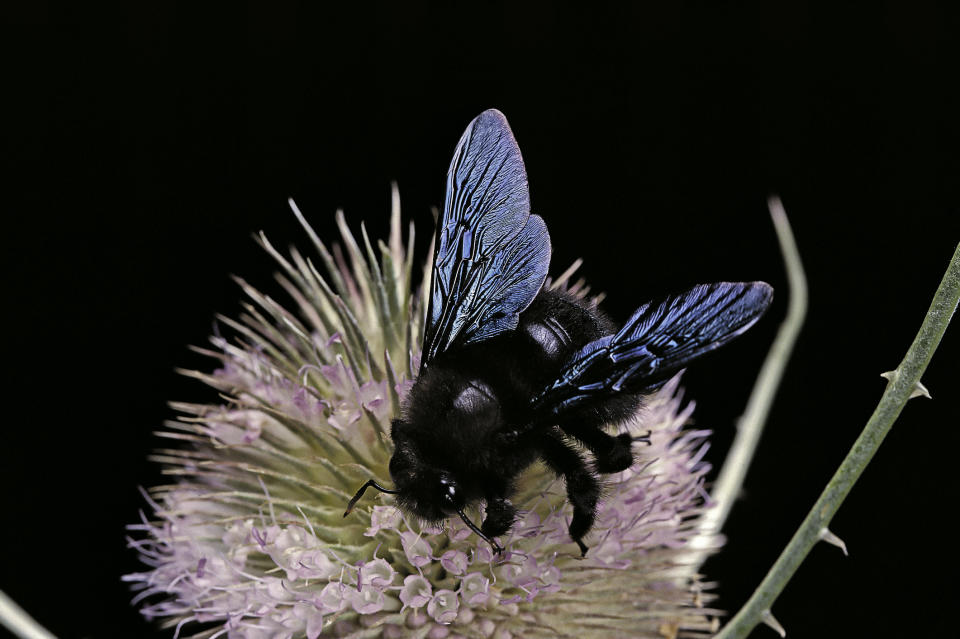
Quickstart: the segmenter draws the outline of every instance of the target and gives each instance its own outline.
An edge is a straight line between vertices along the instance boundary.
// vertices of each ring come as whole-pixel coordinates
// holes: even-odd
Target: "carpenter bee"
[[[457,145],[447,174],[445,203],[436,234],[430,294],[419,373],[390,432],[395,449],[388,466],[395,488],[382,487],[372,478],[353,496],[343,516],[347,516],[368,487],[394,495],[400,507],[425,521],[436,523],[456,514],[499,554],[503,549],[494,539],[510,530],[517,513],[509,498],[518,475],[538,458],[564,479],[573,514],[568,532],[584,556],[588,549],[582,540],[593,524],[600,490],[598,474],[621,472],[633,463],[630,434],[609,435],[603,427],[625,421],[636,412],[644,397],[691,361],[742,334],[757,321],[772,301],[772,287],[762,282],[704,284],[642,305],[619,330],[595,306],[561,289],[545,286],[552,250],[545,221],[531,213],[526,173],[517,143],[502,112],[487,109],[470,123]],[[485,516],[479,527],[464,514],[466,507],[484,502]],[[586,462],[576,443],[593,452],[593,466]]]

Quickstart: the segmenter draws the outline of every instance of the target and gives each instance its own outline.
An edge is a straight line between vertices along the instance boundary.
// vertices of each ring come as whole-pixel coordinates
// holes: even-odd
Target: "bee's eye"
[[[450,478],[441,478],[440,483],[441,494],[440,497],[443,502],[450,505],[455,506],[457,501],[457,487]]]

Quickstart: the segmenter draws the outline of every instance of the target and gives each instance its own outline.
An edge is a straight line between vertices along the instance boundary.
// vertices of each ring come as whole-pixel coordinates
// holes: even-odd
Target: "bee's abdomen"
[[[561,358],[562,354],[570,350],[573,345],[573,339],[569,332],[556,318],[548,316],[541,321],[533,322],[524,325],[523,329],[530,338],[541,347],[543,353],[548,359],[553,360]]]
[[[565,292],[544,289],[520,318],[519,331],[535,344],[545,362],[558,362],[562,364],[575,352],[587,343],[615,331],[612,322],[596,309],[583,301]]]

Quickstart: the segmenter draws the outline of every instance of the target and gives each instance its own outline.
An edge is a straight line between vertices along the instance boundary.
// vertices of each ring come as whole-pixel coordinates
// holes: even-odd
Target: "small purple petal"
[[[383,591],[373,586],[364,586],[360,592],[353,589],[349,589],[352,608],[360,614],[371,614],[379,611],[383,609],[385,602]]]
[[[361,586],[370,585],[378,589],[382,589],[391,585],[395,577],[396,573],[387,561],[381,558],[365,563],[362,570],[362,577],[360,581]]]
[[[450,537],[452,541],[461,542],[469,538],[474,533],[464,525],[457,522],[452,522],[448,531],[449,538]]]
[[[515,535],[526,538],[532,538],[540,535],[542,531],[541,520],[538,514],[533,511],[526,511],[515,524],[513,530]]]
[[[459,607],[459,599],[456,592],[444,589],[436,592],[427,607],[427,612],[436,622],[444,624],[449,624],[456,618]]]
[[[299,602],[294,605],[292,613],[294,618],[297,619],[305,630],[307,639],[316,639],[322,631],[323,623],[323,615],[314,604],[307,602]]]
[[[437,625],[430,629],[427,635],[427,639],[446,639],[450,634],[449,628],[445,626],[441,625]]]
[[[321,611],[328,613],[338,612],[346,606],[347,602],[344,592],[348,589],[339,582],[329,582],[319,593],[314,602]]]
[[[468,558],[466,554],[457,550],[450,550],[441,555],[441,565],[449,572],[455,575],[460,575],[467,571],[468,563]]]
[[[432,550],[428,542],[424,540],[421,536],[411,531],[401,532],[401,541],[406,557],[414,567],[421,567],[429,563],[432,559]]]
[[[432,587],[429,581],[425,578],[419,575],[410,575],[405,578],[403,587],[400,593],[399,598],[404,605],[413,608],[420,608],[427,604],[432,598]]]
[[[518,555],[514,555],[509,562],[502,564],[499,569],[499,574],[506,580],[518,587],[522,587],[537,581],[539,571],[536,560],[529,554],[525,557]]]
[[[402,519],[401,512],[396,508],[392,506],[374,506],[371,515],[371,526],[365,531],[364,535],[370,537],[374,536],[382,530],[396,530]]]
[[[561,571],[554,566],[550,565],[550,566],[541,567],[538,577],[542,585],[546,587],[558,586],[561,578]]]
[[[477,547],[474,557],[474,561],[485,564],[490,563],[495,558],[492,550],[487,543],[483,541],[483,545]]]
[[[489,590],[490,580],[480,572],[474,572],[467,575],[461,580],[460,591],[463,598],[466,603],[471,606],[476,606],[485,604],[489,598]]]
[[[429,622],[429,617],[421,612],[415,611],[407,615],[405,622],[405,624],[408,628],[415,629],[423,626]]]

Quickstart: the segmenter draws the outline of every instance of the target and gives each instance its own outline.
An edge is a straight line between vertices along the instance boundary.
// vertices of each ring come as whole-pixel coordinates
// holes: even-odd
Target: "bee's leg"
[[[598,427],[577,425],[577,426],[562,424],[561,428],[568,434],[574,437],[585,445],[595,455],[597,471],[601,473],[614,473],[622,471],[630,467],[634,461],[632,449],[632,443],[638,441],[650,443],[649,436],[637,437],[625,432],[613,437]]]
[[[510,501],[502,496],[488,496],[486,500],[486,510],[484,519],[481,528],[482,532],[490,538],[497,537],[506,533],[511,527],[514,522],[516,515],[516,509]]]
[[[573,508],[573,516],[568,529],[571,537],[581,550],[581,556],[585,555],[588,549],[582,540],[594,523],[596,506],[600,493],[600,486],[598,480],[591,472],[580,454],[569,446],[557,436],[549,434],[541,438],[538,444],[543,459],[555,473],[564,477],[566,483],[568,498]]]

